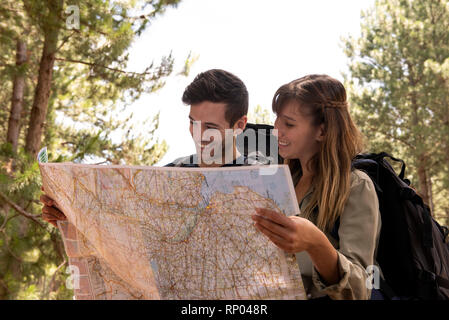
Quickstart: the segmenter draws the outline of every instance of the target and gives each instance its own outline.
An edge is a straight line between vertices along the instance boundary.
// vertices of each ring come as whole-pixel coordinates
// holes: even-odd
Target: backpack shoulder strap
[[[376,153],[360,154],[355,157],[354,160],[356,162],[361,159],[370,159],[375,161],[379,163],[382,163],[384,158],[389,158],[394,161],[399,162],[402,164],[400,173],[398,175],[401,180],[404,180],[406,167],[405,163],[402,159],[396,158],[385,152],[379,152],[381,153]]]

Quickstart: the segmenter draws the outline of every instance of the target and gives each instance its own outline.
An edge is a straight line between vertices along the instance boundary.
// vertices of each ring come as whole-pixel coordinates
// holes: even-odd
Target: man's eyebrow
[[[212,122],[205,122],[205,125],[214,126],[220,128],[220,125],[217,124]],[[194,118],[189,115],[189,119],[192,121],[197,121],[193,119]]]
[[[221,126],[212,122],[205,122],[205,126],[206,125],[212,126],[219,127]]]

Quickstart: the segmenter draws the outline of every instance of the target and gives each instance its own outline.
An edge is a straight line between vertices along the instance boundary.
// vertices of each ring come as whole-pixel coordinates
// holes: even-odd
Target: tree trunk
[[[418,185],[418,191],[423,200],[425,204],[429,205],[429,201],[430,199],[429,195],[428,174],[427,169],[428,162],[424,150],[420,150],[415,156],[417,159]],[[422,124],[418,115],[418,109],[419,109],[417,92],[413,89],[410,95],[411,101],[410,99],[412,110],[412,124],[414,128],[418,128],[422,126]],[[415,81],[413,67],[410,63],[406,63],[409,69],[409,80],[412,88],[416,88],[417,81]],[[417,150],[423,147],[425,139],[421,134],[422,133],[417,133],[414,140],[416,144]]]
[[[429,186],[428,181],[428,175],[426,167],[427,162],[424,156],[420,156],[418,160],[418,174],[419,192],[424,202],[425,203],[430,206]]]
[[[432,178],[429,174],[428,179],[428,185],[429,203],[430,211],[432,216],[435,217],[435,209],[433,195],[433,187]]]
[[[11,143],[14,154],[17,150],[19,134],[21,111],[22,111],[25,83],[25,76],[22,71],[23,70],[18,70],[14,77],[13,82],[13,90],[11,102],[10,118],[9,118],[7,134],[7,142]],[[17,40],[16,65],[18,69],[27,61],[26,43],[19,39]]]
[[[447,173],[449,174],[449,168],[448,169],[449,159],[449,136],[446,136],[446,138],[444,142],[445,150],[446,168],[445,168]],[[442,129],[446,131],[444,132],[449,132],[449,100],[448,103],[447,108],[446,106],[447,111],[444,115],[444,125]],[[449,177],[449,175],[448,174],[448,179]]]
[[[446,222],[445,225],[448,226],[449,226],[449,208],[447,208],[445,209],[446,215],[446,219],[445,217]]]
[[[62,8],[62,0],[54,0],[50,2],[50,13],[48,17],[48,23],[46,28],[44,28],[45,34],[43,50],[39,68],[38,81],[35,92],[26,139],[25,150],[34,157],[35,157],[41,146],[41,141],[45,119],[47,114],[48,104],[51,91],[51,85],[56,52],[60,27],[58,20],[58,16],[61,12]]]
[[[26,144],[25,149],[34,157],[36,156],[41,144],[41,138],[43,130],[44,122],[46,118],[47,111],[51,88],[51,84],[53,72],[53,68],[55,59],[56,39],[50,39],[50,37],[46,36],[39,70],[38,81],[36,88],[34,99],[32,107],[26,140]]]

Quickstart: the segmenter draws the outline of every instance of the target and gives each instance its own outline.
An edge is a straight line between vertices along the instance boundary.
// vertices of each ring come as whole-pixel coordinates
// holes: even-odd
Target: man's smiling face
[[[245,115],[240,118],[231,126],[225,115],[227,108],[226,103],[217,103],[208,101],[204,101],[200,103],[191,105],[189,114],[190,124],[190,132],[194,141],[197,153],[203,159],[209,159],[205,162],[213,161],[216,164],[224,164],[238,156],[238,152],[235,147],[234,137],[242,132],[246,126],[247,116]]]
[[[214,150],[221,149],[223,157],[226,148],[225,139],[225,130],[231,128],[230,123],[225,119],[226,105],[225,103],[216,103],[208,101],[205,101],[197,104],[191,105],[189,114],[190,124],[190,132],[194,141],[198,155],[200,153],[208,157],[214,157]],[[233,152],[232,145],[232,139],[230,144],[231,148],[229,152]],[[211,131],[205,133],[206,129]],[[204,149],[207,151],[203,153]]]

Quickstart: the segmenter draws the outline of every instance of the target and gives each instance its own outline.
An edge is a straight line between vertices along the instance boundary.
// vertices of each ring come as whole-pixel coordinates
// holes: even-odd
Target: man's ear
[[[324,123],[319,126],[316,138],[317,141],[321,142],[323,141],[325,136]]]
[[[247,122],[247,116],[245,115],[243,116],[235,122],[234,127],[233,125],[233,130],[238,134],[242,133],[246,126]]]

